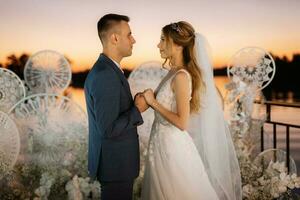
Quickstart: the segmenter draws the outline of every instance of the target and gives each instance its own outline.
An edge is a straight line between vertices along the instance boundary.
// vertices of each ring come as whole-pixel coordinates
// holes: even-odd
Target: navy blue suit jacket
[[[88,115],[89,131],[88,167],[89,175],[93,178],[97,178],[101,181],[113,181],[132,180],[139,175],[139,144],[137,130],[137,126],[143,123],[141,115],[134,103],[130,90],[128,82],[124,75],[115,63],[109,58],[102,53],[99,58],[90,71],[86,79],[84,87]]]

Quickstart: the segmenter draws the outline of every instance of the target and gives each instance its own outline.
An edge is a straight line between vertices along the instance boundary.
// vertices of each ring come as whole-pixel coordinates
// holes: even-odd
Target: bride
[[[154,109],[155,115],[149,142],[142,192],[142,200],[199,200],[203,199],[212,200],[218,199],[223,200],[237,200],[242,199],[241,190],[240,172],[231,137],[223,117],[222,108],[214,85],[212,69],[207,52],[205,40],[201,35],[196,33],[189,23],[182,21],[164,26],[158,46],[162,58],[169,62],[169,72],[159,85],[155,92],[150,89],[145,90],[143,95],[148,105]]]

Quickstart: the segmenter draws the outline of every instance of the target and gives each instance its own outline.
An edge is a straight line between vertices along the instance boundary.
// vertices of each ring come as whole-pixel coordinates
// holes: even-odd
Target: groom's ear
[[[112,44],[116,44],[118,41],[118,37],[116,33],[112,33],[110,36],[110,41]]]

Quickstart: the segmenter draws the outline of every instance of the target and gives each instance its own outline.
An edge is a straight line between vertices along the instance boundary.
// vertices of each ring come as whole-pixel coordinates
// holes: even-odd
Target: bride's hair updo
[[[171,38],[174,43],[178,45],[183,47],[183,57],[184,67],[190,74],[192,78],[192,98],[190,102],[190,106],[191,112],[195,112],[199,111],[200,107],[200,93],[205,87],[202,78],[202,74],[200,70],[196,61],[194,50],[195,38],[195,31],[193,27],[188,23],[184,21],[181,21],[176,23],[172,23],[163,27],[162,31],[166,39],[168,45]]]

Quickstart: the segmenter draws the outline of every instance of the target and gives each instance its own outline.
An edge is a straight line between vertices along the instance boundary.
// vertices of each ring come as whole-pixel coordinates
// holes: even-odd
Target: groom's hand
[[[134,98],[134,102],[140,113],[144,112],[145,111],[149,108],[149,106],[146,101],[142,93],[137,93]]]

